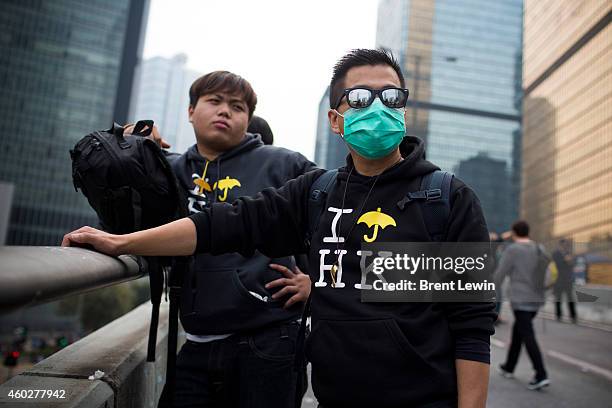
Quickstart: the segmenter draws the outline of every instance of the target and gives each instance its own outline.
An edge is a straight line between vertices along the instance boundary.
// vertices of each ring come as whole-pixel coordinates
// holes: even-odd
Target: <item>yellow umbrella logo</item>
[[[200,196],[204,190],[209,192],[213,191],[212,190],[208,182],[202,177],[203,178],[196,178],[193,183],[199,187],[198,192]]]
[[[370,211],[364,214],[359,218],[357,223],[365,223],[369,228],[374,227],[374,229],[372,237],[368,237],[366,233],[363,237],[366,242],[372,242],[376,240],[378,232],[379,227],[384,229],[386,227],[390,225],[393,226],[397,226],[395,220],[390,216],[382,212],[380,207],[375,211]]]
[[[228,190],[233,188],[235,187],[239,187],[241,186],[240,182],[236,179],[231,178],[227,175],[226,178],[220,180],[213,185],[213,189],[216,189],[223,190],[223,195],[219,197],[220,202],[221,201],[225,201],[227,198],[227,194]]]
[[[212,193],[212,189],[209,184],[205,179],[209,162],[207,161],[203,171],[203,173],[201,177],[196,177],[194,180],[194,184],[199,187],[198,192],[199,196],[200,195],[202,194],[204,190]],[[195,177],[198,174],[194,174]]]

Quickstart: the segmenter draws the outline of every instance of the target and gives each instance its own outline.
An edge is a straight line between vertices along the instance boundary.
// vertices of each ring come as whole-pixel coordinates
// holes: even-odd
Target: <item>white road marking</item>
[[[490,340],[491,344],[497,347],[501,348],[505,348],[505,343],[502,341],[495,338],[491,338]]]
[[[578,359],[557,351],[553,350],[549,350],[547,354],[552,357],[576,366],[584,372],[592,372],[600,375],[611,381],[612,381],[612,371],[592,364],[582,360]]]
[[[599,375],[611,381],[612,381],[612,371],[607,369],[587,362],[560,352],[553,350],[549,350],[545,353],[551,357],[569,364],[574,366],[578,368],[583,372],[591,372]],[[500,340],[495,338],[491,338],[491,344],[496,347],[501,348],[506,348],[506,343]]]

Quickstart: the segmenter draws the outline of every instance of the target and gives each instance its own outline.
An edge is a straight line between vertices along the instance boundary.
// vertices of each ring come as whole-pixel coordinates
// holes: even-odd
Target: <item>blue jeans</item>
[[[253,332],[237,334],[225,339],[206,343],[186,342],[181,349],[177,357],[176,388],[174,399],[174,407],[236,408],[286,408],[292,406],[296,390],[297,373],[294,369],[294,356],[299,325],[296,321],[261,329]],[[301,389],[302,396],[306,389],[306,373]]]

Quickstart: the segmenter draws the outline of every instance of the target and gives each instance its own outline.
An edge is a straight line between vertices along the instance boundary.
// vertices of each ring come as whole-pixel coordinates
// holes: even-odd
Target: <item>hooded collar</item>
[[[246,133],[244,138],[239,144],[228,150],[220,154],[215,160],[211,161],[213,163],[222,160],[224,161],[251,150],[264,145],[259,134]],[[201,155],[197,149],[197,144],[193,144],[187,151],[187,161],[203,162],[203,163],[209,160]]]

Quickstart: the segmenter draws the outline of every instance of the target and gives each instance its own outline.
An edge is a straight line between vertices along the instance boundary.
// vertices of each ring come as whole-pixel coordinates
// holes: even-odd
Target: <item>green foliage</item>
[[[134,308],[135,304],[135,294],[133,289],[127,284],[119,284],[113,286],[94,291],[83,295],[82,303],[80,313],[80,318],[83,329],[87,331],[93,331],[116,319]]]
[[[150,299],[150,293],[148,279],[139,279],[133,281],[122,283],[105,288],[92,291],[81,295],[68,297],[63,299],[57,303],[57,313],[61,315],[68,316],[78,315],[83,329],[87,332],[96,330],[126,313]]]

